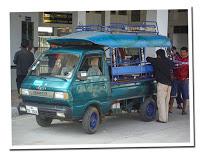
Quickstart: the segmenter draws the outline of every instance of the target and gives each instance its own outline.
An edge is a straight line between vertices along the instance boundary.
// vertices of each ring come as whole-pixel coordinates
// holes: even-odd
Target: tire
[[[140,106],[140,110],[139,108],[140,115],[142,120],[148,122],[155,120],[156,114],[156,105],[155,101],[151,98],[149,98],[145,99],[145,100]]]
[[[94,134],[97,130],[100,122],[99,110],[98,112],[97,108],[93,107],[89,107],[85,113],[83,118],[82,123],[83,127],[86,132],[86,133],[90,134]]]
[[[36,115],[36,121],[39,126],[44,127],[49,127],[50,126],[52,122],[52,118],[44,117],[45,116]]]

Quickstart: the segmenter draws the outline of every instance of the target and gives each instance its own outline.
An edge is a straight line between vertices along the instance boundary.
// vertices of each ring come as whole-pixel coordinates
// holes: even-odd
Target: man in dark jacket
[[[17,85],[18,93],[21,93],[19,92],[21,85],[21,84],[26,76],[28,72],[29,67],[31,66],[34,61],[34,57],[33,53],[29,52],[27,49],[29,45],[29,41],[27,40],[23,40],[21,44],[21,50],[17,51],[14,57],[14,61],[13,59],[14,64],[16,64],[16,70],[17,76],[16,81]]]
[[[156,50],[157,58],[155,58],[147,57],[146,60],[151,63],[153,67],[155,72],[155,76],[157,83],[157,102],[159,119],[156,121],[164,123],[168,122],[168,117],[169,103],[171,88],[171,72],[172,66],[170,62],[170,60],[165,57],[165,51],[162,49]]]

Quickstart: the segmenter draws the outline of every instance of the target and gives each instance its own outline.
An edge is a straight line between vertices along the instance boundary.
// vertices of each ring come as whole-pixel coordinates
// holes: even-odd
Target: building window
[[[99,55],[94,55],[90,56],[85,56],[85,57],[82,64],[81,65],[80,69],[79,70],[79,71],[83,71],[87,72],[88,76],[99,76],[103,75],[103,64],[102,57]]]
[[[103,11],[95,11],[95,13],[101,14]]]
[[[111,15],[115,15],[116,13],[116,11],[111,11]]]
[[[32,42],[33,44],[34,32],[34,23],[29,21],[22,21],[22,40],[29,40],[31,44]]]
[[[186,33],[187,35],[188,31],[188,26],[174,26],[174,33]]]
[[[189,10],[185,9],[182,9],[178,10],[178,12],[187,12]]]
[[[127,11],[118,11],[118,15],[127,15]]]
[[[139,22],[140,20],[140,10],[134,10],[132,11],[131,12],[131,21],[134,22]]]

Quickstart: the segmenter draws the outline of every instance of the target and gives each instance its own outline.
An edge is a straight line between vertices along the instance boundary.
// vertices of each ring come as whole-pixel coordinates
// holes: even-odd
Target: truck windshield
[[[44,54],[33,64],[31,69],[30,72],[31,75],[42,76],[51,76],[63,78],[67,79],[71,78],[72,75],[77,64],[79,60],[79,55],[71,54],[59,54],[55,53],[57,54]]]

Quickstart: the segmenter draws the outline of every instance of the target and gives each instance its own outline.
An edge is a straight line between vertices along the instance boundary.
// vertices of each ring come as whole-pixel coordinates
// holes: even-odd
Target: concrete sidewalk
[[[110,116],[106,118],[105,122],[100,125],[98,131],[94,134],[90,135],[85,133],[82,127],[81,123],[77,122],[66,121],[62,122],[58,120],[54,120],[51,126],[47,128],[40,127],[36,122],[35,116],[29,115],[23,115],[12,119],[12,142],[13,146],[18,146],[29,145],[32,147],[38,147],[38,145],[54,145],[53,148],[55,148],[59,145],[65,145],[64,148],[70,148],[74,144],[103,144],[106,146],[110,146],[107,144],[131,144],[134,146],[143,146],[143,143],[148,143],[148,146],[156,144],[153,143],[158,143],[162,145],[171,146],[179,146],[178,142],[182,146],[187,146],[192,139],[193,139],[190,135],[190,126],[189,115],[181,115],[181,110],[174,108],[174,112],[171,114],[169,114],[169,123],[159,123],[155,121],[150,122],[146,122],[142,121],[138,113],[126,114],[115,116]],[[86,147],[81,145],[78,147]],[[91,145],[87,146],[91,148]],[[163,144],[168,143],[170,144]]]

